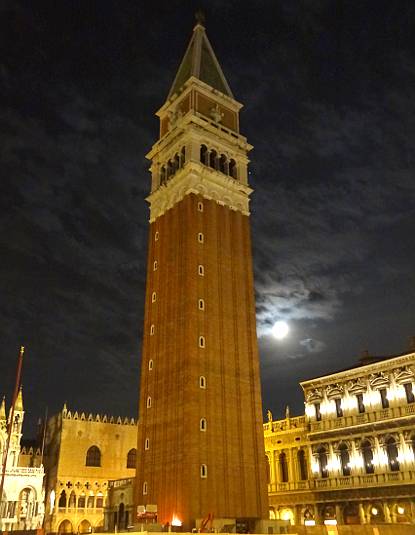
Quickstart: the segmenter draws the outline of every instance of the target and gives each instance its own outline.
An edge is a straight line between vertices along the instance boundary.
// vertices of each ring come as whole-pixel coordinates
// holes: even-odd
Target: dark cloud
[[[252,215],[258,326],[265,404],[277,414],[287,403],[302,411],[299,380],[354,363],[363,348],[381,354],[400,351],[413,330],[415,185],[414,178],[415,105],[411,89],[415,84],[415,62],[411,39],[415,10],[413,3],[304,1],[262,1],[244,7],[238,2],[210,2],[207,17],[208,34],[238,99],[245,104],[241,130],[256,147],[251,155]],[[108,1],[83,4],[3,2],[0,23],[0,295],[0,390],[10,393],[18,347],[23,341],[28,347],[25,368],[25,391],[29,410],[36,417],[47,403],[54,411],[66,400],[76,408],[136,415],[148,214],[144,199],[149,189],[148,162],[143,158],[159,134],[153,113],[163,102],[191,32],[193,13],[199,5],[174,1],[153,4]],[[290,322],[290,336],[278,342],[270,337],[270,328],[278,318]]]

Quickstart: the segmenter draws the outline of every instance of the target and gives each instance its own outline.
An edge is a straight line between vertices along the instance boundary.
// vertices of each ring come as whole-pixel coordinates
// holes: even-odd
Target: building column
[[[288,451],[288,478],[289,482],[293,482],[296,480],[295,473],[293,450],[291,447]]]
[[[400,463],[401,470],[407,466],[407,447],[406,445],[404,436],[402,432],[399,432],[399,443],[398,454],[401,459],[402,457],[402,461]]]
[[[387,502],[383,502],[382,505],[383,505],[385,520],[386,523],[390,523],[392,522],[391,517],[389,506]]]
[[[384,467],[383,454],[383,450],[380,445],[378,437],[376,435],[374,436],[375,450],[379,463],[375,468],[375,473],[376,471],[380,471],[382,472],[385,466]]]
[[[330,441],[328,445],[329,449],[329,455],[331,470],[329,470],[329,476],[339,476],[338,460],[337,456],[334,452],[332,443]],[[332,468],[335,464],[336,468]]]
[[[411,522],[414,523],[415,523],[415,503],[412,501],[410,501],[410,510]]]
[[[366,516],[363,505],[360,502],[358,506],[359,510],[359,515],[361,525],[362,524],[366,524],[367,522]]]
[[[338,504],[336,504],[335,507],[335,512],[336,516],[337,524],[344,524],[344,521],[341,506]]]

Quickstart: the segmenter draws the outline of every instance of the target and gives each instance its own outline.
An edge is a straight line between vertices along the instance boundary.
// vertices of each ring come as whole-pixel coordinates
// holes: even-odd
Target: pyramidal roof
[[[206,34],[204,26],[199,21],[193,29],[193,34],[168,95],[169,99],[174,93],[178,93],[187,80],[193,76],[204,82],[213,88],[218,90],[233,99],[233,95]]]

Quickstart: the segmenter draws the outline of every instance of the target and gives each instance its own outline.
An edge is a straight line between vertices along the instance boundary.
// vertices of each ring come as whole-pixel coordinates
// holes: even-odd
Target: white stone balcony
[[[411,404],[398,407],[392,407],[375,411],[358,414],[348,415],[338,418],[333,417],[319,421],[311,421],[309,434],[318,433],[328,431],[334,431],[355,426],[395,419],[415,415],[415,404]]]
[[[404,471],[400,472],[387,472],[375,474],[367,474],[322,478],[318,478],[309,480],[271,484],[268,487],[270,493],[284,493],[292,491],[313,490],[332,490],[347,489],[362,488],[386,486],[396,485],[415,484],[415,471]]]

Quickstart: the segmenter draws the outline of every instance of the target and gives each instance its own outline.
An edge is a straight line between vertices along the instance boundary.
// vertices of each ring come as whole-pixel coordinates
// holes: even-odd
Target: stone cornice
[[[387,371],[393,371],[393,369],[409,364],[415,364],[415,353],[411,352],[406,354],[372,363],[361,366],[359,366],[328,375],[307,380],[300,382],[301,387],[305,390],[310,388],[314,388],[333,383],[348,381],[355,378],[364,377],[376,372]]]
[[[173,176],[166,184],[161,186],[145,199],[150,203],[150,222],[154,222],[159,217],[190,193],[201,195],[205,198],[214,200],[218,203],[228,207],[233,210],[238,211],[245,215],[249,216],[249,196],[253,191],[250,187],[219,172],[196,162],[188,162],[184,167]]]

